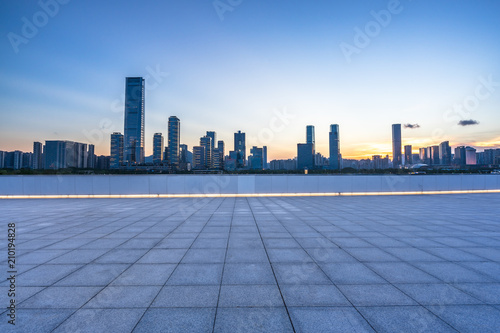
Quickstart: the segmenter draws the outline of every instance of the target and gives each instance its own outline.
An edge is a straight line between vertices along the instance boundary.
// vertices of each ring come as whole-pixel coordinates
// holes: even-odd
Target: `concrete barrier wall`
[[[282,193],[347,193],[374,192],[412,192],[500,190],[500,175],[414,175],[402,176],[370,175],[366,176],[350,175],[331,176],[327,175],[66,175],[62,176],[50,175],[0,176],[0,195],[114,195],[147,194],[259,194]]]

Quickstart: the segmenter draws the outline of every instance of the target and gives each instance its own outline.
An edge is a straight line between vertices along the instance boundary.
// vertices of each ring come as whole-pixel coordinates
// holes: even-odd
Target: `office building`
[[[190,163],[188,155],[189,154],[188,147],[186,144],[180,144],[179,147],[179,169],[183,171],[185,171],[189,169],[189,163]]]
[[[44,165],[43,164],[43,146],[41,142],[34,142],[33,147],[32,167],[34,169],[43,169]]]
[[[465,151],[466,157],[466,165],[475,165],[477,164],[476,149],[472,147],[466,147]]]
[[[306,127],[306,143],[314,145],[313,146],[314,151],[315,149],[315,129],[313,125],[309,125],[307,126]]]
[[[404,145],[405,161],[405,165],[408,166],[413,164],[412,147],[411,145],[406,145],[405,147]]]
[[[466,165],[466,150],[465,146],[459,146],[455,148],[454,158],[454,162],[452,162],[456,165],[462,166]]]
[[[70,141],[46,141],[44,154],[45,164],[45,169],[77,168],[88,168],[88,160],[89,152],[87,149],[87,144]]]
[[[439,146],[439,156],[440,164],[445,165],[450,165],[451,163],[451,148],[449,144],[449,141],[444,141],[446,142],[442,142]]]
[[[141,77],[126,77],[125,102],[124,136],[124,164],[131,165],[140,164],[144,163],[145,125],[145,80]]]
[[[430,159],[431,157],[431,164],[434,165],[439,165],[440,163],[440,151],[439,146],[431,146],[430,148],[431,154]]]
[[[179,168],[179,161],[180,139],[180,120],[175,116],[170,116],[168,122],[168,157],[171,167],[175,170]]]
[[[263,162],[263,148],[259,148],[255,146],[254,146],[250,149],[249,164],[250,169],[255,170],[262,170],[264,169]]]
[[[427,148],[419,148],[419,155],[420,163],[427,164],[429,164],[429,162],[427,158]]]
[[[246,163],[246,147],[245,134],[240,131],[238,131],[238,132],[234,134],[234,153],[235,151],[237,155],[236,164],[236,168],[241,168],[245,167]]]
[[[210,164],[211,164],[212,168],[214,167],[214,162],[215,164],[214,157],[214,152],[217,147],[216,148],[217,139],[216,141],[217,136],[215,131],[207,131],[205,135],[211,138],[211,152],[212,152]]]
[[[402,164],[402,145],[401,128],[401,124],[393,124],[392,127],[392,137],[393,159],[393,167],[395,168],[399,168]]]
[[[330,169],[336,170],[340,170],[341,166],[340,148],[339,133],[339,125],[335,124],[330,125],[329,140],[329,165]]]
[[[263,146],[263,169],[269,169],[268,163],[267,160],[268,162],[267,153],[267,146]]]
[[[218,169],[224,169],[224,164],[225,150],[225,146],[224,141],[220,140],[217,143],[217,149],[219,153],[218,156],[219,156],[218,167],[219,165]]]
[[[205,169],[209,169],[213,168],[212,157],[212,138],[208,136],[205,136],[200,138],[200,146],[204,147],[204,154]]]
[[[95,147],[93,144],[89,144],[88,147],[88,153],[87,164],[87,168],[94,169],[96,165],[96,158],[95,151]]]
[[[203,146],[194,146],[193,149],[193,169],[205,169],[206,167],[205,156],[205,147]]]
[[[155,133],[153,137],[153,164],[157,165],[162,163],[163,162],[164,148],[164,138],[162,134],[163,133]]]
[[[312,143],[307,143],[303,144],[297,144],[297,169],[299,170],[303,170],[307,169],[310,170],[314,169],[314,147]]]
[[[115,132],[111,134],[111,143],[110,148],[111,146],[110,159],[110,168],[113,169],[117,169],[121,167],[123,163],[124,145],[124,137],[121,133],[117,132]]]
[[[4,151],[0,151],[0,169],[4,168],[5,166],[5,162],[6,152]]]

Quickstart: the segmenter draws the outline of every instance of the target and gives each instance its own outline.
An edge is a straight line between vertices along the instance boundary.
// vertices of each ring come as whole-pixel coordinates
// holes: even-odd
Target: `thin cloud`
[[[458,125],[463,126],[478,125],[479,123],[478,121],[470,119],[471,120],[463,120],[459,121]]]
[[[418,124],[406,124],[405,123],[404,128],[413,129],[420,128],[420,125]]]

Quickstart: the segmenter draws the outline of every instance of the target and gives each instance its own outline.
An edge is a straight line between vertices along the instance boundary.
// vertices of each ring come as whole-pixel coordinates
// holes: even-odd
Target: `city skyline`
[[[0,149],[30,151],[35,140],[71,140],[95,145],[96,154],[109,154],[111,133],[122,130],[124,118],[123,77],[143,76],[146,80],[145,155],[153,155],[152,135],[160,132],[167,138],[168,116],[175,115],[184,122],[179,135],[189,147],[197,146],[199,137],[208,130],[216,131],[219,139],[230,143],[235,130],[247,133],[247,146],[269,146],[269,160],[292,158],[297,152],[292,142],[303,142],[303,127],[314,124],[316,131],[315,150],[327,156],[329,151],[329,125],[338,123],[342,129],[342,158],[365,158],[374,155],[392,155],[392,139],[386,125],[402,123],[403,146],[426,147],[449,141],[451,146],[472,146],[480,150],[500,146],[499,84],[500,32],[495,28],[500,4],[489,0],[457,5],[453,1],[431,2],[390,1],[301,4],[279,1],[272,3],[262,1],[244,2],[221,14],[211,3],[191,4],[168,2],[146,6],[129,2],[117,13],[113,5],[90,1],[85,3],[72,2],[58,5],[58,10],[28,38],[23,35],[23,25],[33,24],[36,13],[47,11],[37,3],[7,3],[1,14],[3,39],[0,50],[5,57],[2,67],[0,102],[3,120],[0,126]],[[128,52],[132,44],[142,45],[140,52]],[[78,17],[94,17],[90,27]],[[12,39],[15,34],[26,39],[16,44]],[[133,19],[139,23],[132,27],[122,24]]]

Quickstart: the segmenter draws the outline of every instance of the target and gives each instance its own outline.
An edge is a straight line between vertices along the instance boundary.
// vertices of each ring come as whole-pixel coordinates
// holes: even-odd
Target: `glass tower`
[[[339,170],[341,165],[340,160],[340,152],[339,129],[339,125],[335,124],[331,124],[333,125],[330,125],[329,140],[329,159],[330,169],[337,170]]]
[[[393,124],[392,127],[392,136],[393,158],[393,168],[397,168],[402,165],[402,147],[401,128],[401,124]]]
[[[159,164],[163,161],[164,145],[164,139],[162,133],[155,133],[153,139],[153,163],[155,164]]]
[[[141,77],[126,77],[125,102],[124,133],[124,162],[129,165],[144,163],[144,145],[145,109],[145,80]]]
[[[175,116],[170,116],[168,122],[168,141],[169,161],[172,168],[177,169],[179,168],[179,161],[180,139],[180,120]]]

